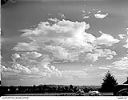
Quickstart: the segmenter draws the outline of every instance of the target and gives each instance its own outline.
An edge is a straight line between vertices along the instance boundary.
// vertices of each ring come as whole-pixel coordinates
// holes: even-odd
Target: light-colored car
[[[84,95],[86,93],[81,89],[80,89],[75,93],[79,95]]]
[[[98,91],[89,91],[89,96],[100,96],[102,94]]]

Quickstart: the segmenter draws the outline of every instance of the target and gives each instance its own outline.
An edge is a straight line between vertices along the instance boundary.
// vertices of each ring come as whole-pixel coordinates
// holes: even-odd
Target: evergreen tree
[[[114,75],[113,77],[109,71],[108,71],[103,80],[103,81],[100,91],[105,92],[113,92],[114,91],[114,87],[118,84],[115,78],[114,79]]]
[[[1,5],[3,5],[7,3],[9,1],[7,0],[1,0]]]

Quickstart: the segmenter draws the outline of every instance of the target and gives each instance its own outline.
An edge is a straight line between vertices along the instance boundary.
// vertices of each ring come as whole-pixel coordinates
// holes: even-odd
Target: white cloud
[[[66,18],[64,14],[62,13],[58,13],[59,16],[63,19],[65,19]]]
[[[54,36],[56,37],[61,36],[65,37],[66,36],[71,36],[77,34],[78,34],[78,30],[80,33],[80,31],[84,31],[89,28],[89,25],[84,22],[76,22],[78,21],[74,22],[68,20],[64,20],[64,18],[62,21],[58,21],[54,24],[51,25],[49,22],[42,22],[39,24],[38,24],[37,28],[31,30],[31,28],[28,32],[28,30],[23,32],[26,32],[22,35],[25,36],[37,36],[41,35],[39,36],[43,35],[48,36],[50,34],[53,38]]]
[[[128,35],[128,28],[126,28],[127,33]]]
[[[30,74],[31,72],[29,68],[24,66],[20,64],[13,64],[12,66],[13,70],[15,70],[21,72]]]
[[[56,18],[50,18],[48,20],[53,22],[57,22],[60,21]]]
[[[114,38],[114,37],[109,34],[101,33],[103,32],[99,31],[101,34],[101,36],[97,38],[96,43],[97,45],[101,45],[112,46],[114,44],[119,42],[119,40]]]
[[[54,66],[48,63],[47,62],[44,66],[45,70],[46,73],[47,71],[48,76],[51,77],[51,75],[55,75],[60,77],[61,75],[61,71],[60,71]]]
[[[21,52],[13,54],[12,55],[11,57],[13,61],[13,63],[18,63],[22,65],[27,66],[33,67],[33,66],[37,65],[38,61],[38,59],[44,59],[43,58],[43,57],[42,54],[34,51],[30,52],[26,51],[28,52]],[[42,57],[42,58],[41,58],[41,57]]]
[[[100,10],[96,13],[101,13],[101,10]]]
[[[12,55],[13,63],[12,61],[13,65],[12,63],[11,67],[4,67],[4,72],[14,72],[18,74],[18,73],[32,75],[40,75],[44,77],[51,77],[53,75],[59,77],[61,77],[61,71],[59,71],[56,67],[51,64],[52,59],[50,59],[48,55],[44,55],[34,51],[32,52],[28,52],[29,51],[25,52],[20,52],[20,54],[15,53],[15,54]]]
[[[97,61],[99,56],[97,55],[99,54],[95,54],[89,53],[86,55],[87,59],[94,61],[94,62]]]
[[[18,51],[32,51],[37,50],[38,46],[35,44],[34,46],[34,43],[18,43],[17,46],[14,47],[13,50]]]
[[[8,67],[2,66],[2,71],[5,72],[10,72],[19,73],[23,73],[30,74],[31,72],[31,70],[29,68],[17,63],[15,63],[10,67]]]
[[[99,69],[104,70],[109,70],[110,69],[109,65],[108,67],[98,67]]]
[[[94,13],[95,18],[99,18],[102,19],[108,16],[108,13],[104,14],[102,14],[99,12],[95,14]]]
[[[122,58],[119,60],[112,63],[112,66],[117,69],[122,70],[127,70],[128,68],[128,54],[127,56]]]
[[[88,12],[84,10],[82,10],[82,14],[83,13],[82,15],[83,19],[91,18],[90,17],[91,12]]]
[[[10,67],[3,67],[4,71],[19,73],[24,74],[30,74],[34,76],[38,75],[38,74],[43,76],[44,77],[51,77],[53,76],[62,77],[64,76],[68,78],[69,77],[78,76],[79,78],[83,78],[87,77],[87,75],[86,71],[77,70],[75,71],[61,71],[51,63],[57,62],[86,62],[86,60],[93,61],[98,61],[101,57],[111,61],[116,54],[116,52],[111,50],[112,49],[105,49],[106,47],[111,46],[112,46],[120,41],[112,36],[113,35],[102,33],[100,30],[101,36],[97,37],[91,34],[86,32],[86,30],[90,28],[90,25],[84,22],[77,22],[79,21],[74,22],[69,20],[59,20],[55,18],[55,19],[50,18],[49,21],[53,21],[52,22],[42,22],[37,25],[36,28],[30,29],[22,30],[23,34],[22,35],[23,38],[26,38],[27,42],[20,42],[12,49],[16,51],[17,52],[12,55],[13,61],[14,61],[12,66]],[[128,58],[127,60],[123,60],[119,61],[113,63],[114,67],[122,70],[126,70],[128,65],[127,62]],[[109,67],[99,67],[99,69],[103,69],[104,70],[109,69]],[[122,37],[123,39],[123,35],[119,35],[121,39]],[[92,67],[91,69],[94,69],[94,71],[96,70]],[[86,16],[87,18],[90,16]],[[100,17],[101,19],[101,14]]]
[[[127,36],[124,34],[119,34],[118,37],[119,35],[120,39],[123,39]]]
[[[40,48],[40,52],[47,52],[52,53],[52,55],[55,59],[64,60],[73,60],[74,58],[74,54],[78,55],[81,52],[87,51],[91,51],[93,49],[93,45],[91,45],[95,39],[95,37],[94,36],[90,34],[85,32],[85,30],[89,28],[89,25],[84,22],[74,22],[67,20],[61,20],[63,21],[58,21],[51,25],[50,23],[46,22],[41,22],[37,27],[37,28],[30,30],[24,30],[23,36],[27,38],[32,40],[32,42],[26,43],[18,43],[14,48],[14,50],[19,51],[38,51]]]
[[[52,53],[56,60],[57,59],[64,60],[64,59],[68,59],[68,55],[70,54],[66,51],[66,49],[60,46],[53,46],[49,45],[51,46],[47,46],[45,49],[50,52]]]
[[[38,65],[31,67],[31,65],[25,66],[18,63],[17,62],[13,63],[11,67],[8,67],[2,66],[2,71],[5,72],[12,72],[18,74],[25,74],[26,76],[26,74],[30,76],[33,75],[34,76],[39,75],[45,77],[50,77],[54,76],[61,77],[61,71],[56,68],[55,66],[51,65],[51,63],[45,60],[41,61],[43,62],[38,63]]]
[[[29,59],[34,59],[38,58],[42,56],[42,54],[34,51],[32,52],[26,52],[20,55],[23,57]]]
[[[89,18],[91,16],[84,16],[83,19]]]
[[[127,32],[125,35],[126,39],[125,43],[126,42],[124,46],[123,44],[123,47],[128,48],[128,28],[126,28],[126,32]]]
[[[84,10],[82,10],[82,13],[86,13],[86,11]]]
[[[51,68],[54,73],[58,76],[62,76],[61,70],[60,72],[56,67],[52,65]]]
[[[61,71],[63,77],[72,79],[74,76],[78,77],[79,78],[83,78],[87,77],[88,74],[83,70],[64,70],[66,71]]]
[[[104,57],[109,60],[113,58],[114,55],[115,57],[116,53],[115,51],[111,51],[110,49],[97,49],[93,52],[95,53],[89,53],[87,54],[87,58],[93,61],[97,61],[99,57]]]
[[[123,45],[123,47],[128,48],[128,39],[126,39],[126,43],[127,44]]]
[[[37,68],[35,67],[33,67],[32,69],[31,67],[31,71],[34,73],[37,73],[41,71]]]
[[[34,29],[29,29],[21,31],[23,32],[22,36],[30,41],[28,42],[22,42],[17,44],[13,49],[16,51],[21,52],[21,51],[23,52],[19,54],[22,56],[22,60],[23,58],[27,59],[27,60],[23,62],[28,63],[24,65],[28,65],[29,60],[33,62],[33,58],[38,59],[36,60],[34,61],[38,63],[38,61],[37,60],[41,59],[41,55],[45,55],[44,54],[48,55],[51,60],[56,62],[56,60],[64,62],[64,61],[69,62],[67,61],[74,62],[76,61],[81,62],[81,58],[80,60],[82,54],[86,54],[85,55],[86,58],[83,59],[93,59],[93,61],[97,61],[99,57],[106,57],[106,59],[112,59],[115,54],[111,51],[103,50],[102,49],[101,45],[110,46],[111,46],[114,44],[119,42],[119,41],[109,34],[101,33],[103,34],[99,37],[95,37],[95,36],[91,34],[86,32],[86,30],[90,28],[90,25],[85,23],[86,22],[77,22],[79,21],[74,22],[69,20],[48,19],[54,21],[53,25],[49,22],[42,22]],[[36,53],[36,54],[34,53],[35,51]],[[29,65],[31,63],[30,61]],[[100,51],[98,50],[101,49]]]
[[[20,54],[16,53],[14,54],[12,54],[12,59],[15,60],[19,58],[20,58]]]

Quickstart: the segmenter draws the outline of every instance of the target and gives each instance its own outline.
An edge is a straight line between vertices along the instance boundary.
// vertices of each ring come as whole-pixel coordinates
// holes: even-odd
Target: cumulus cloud
[[[11,67],[8,67],[2,66],[2,72],[4,73],[9,72],[13,73],[12,72],[16,74],[22,74],[30,76],[33,75],[33,76],[37,75],[45,77],[49,77],[54,76],[61,77],[61,71],[59,70],[54,66],[49,63],[42,64],[44,65],[42,67],[40,63],[41,68],[39,68],[39,66],[32,67],[28,66],[25,66],[18,63],[14,63]]]
[[[39,71],[39,69],[35,67],[32,68],[28,68],[28,66],[24,66],[20,64],[16,63],[15,63],[10,67],[2,66],[2,72],[11,72],[15,73],[19,74],[17,73],[26,74],[32,74],[40,72]]]
[[[62,13],[58,13],[59,16],[63,19],[65,19],[66,18],[64,14]]]
[[[61,77],[65,76],[66,78],[71,77],[78,76],[79,78],[83,78],[87,77],[87,73],[86,72],[81,70],[70,71],[64,71],[58,70],[60,69],[53,64],[56,62],[64,63],[67,62],[77,62],[82,63],[87,61],[85,60],[93,61],[95,61],[94,62],[99,60],[99,58],[103,58],[107,60],[109,60],[113,59],[115,55],[117,55],[115,51],[113,51],[110,49],[105,49],[107,48],[114,45],[114,44],[119,43],[119,40],[113,37],[112,35],[104,33],[100,31],[101,35],[102,36],[96,37],[97,36],[90,34],[92,33],[87,33],[87,31],[91,26],[85,22],[72,21],[64,19],[64,15],[60,15],[63,19],[61,20],[60,20],[56,18],[49,18],[47,22],[41,22],[34,28],[29,29],[21,30],[22,34],[21,37],[25,38],[23,42],[16,43],[18,44],[12,49],[17,52],[13,54],[12,53],[12,57],[13,61],[9,67],[3,66],[3,71],[6,72],[10,72],[31,75],[36,76],[40,75],[44,77],[50,77],[54,76]],[[128,59],[124,58],[119,61],[114,62],[113,64],[114,68],[120,69],[122,70],[126,70],[128,65],[127,63]],[[104,18],[109,15],[107,14],[99,14],[102,12],[98,12],[95,16],[97,18]],[[111,68],[109,67],[99,67],[99,69],[101,69],[105,70]],[[122,39],[125,37],[122,34],[118,36]],[[95,70],[96,69],[92,66],[91,70]],[[85,15],[84,18],[88,18],[90,17]],[[128,47],[128,45],[124,45],[124,47]],[[128,43],[128,39],[126,42]]]
[[[127,33],[128,35],[128,28],[126,28]]]
[[[32,52],[27,52],[29,51],[25,52],[21,52],[12,54],[11,59],[12,57],[13,63],[18,63],[22,64],[26,66],[33,66],[39,62],[35,59],[41,58],[39,57],[42,57],[43,60],[43,58],[42,54],[34,51]]]
[[[127,36],[124,34],[119,34],[118,37],[119,35],[120,39],[123,39]]]
[[[63,77],[72,79],[74,76],[78,77],[79,78],[83,78],[87,77],[88,73],[87,75],[86,71],[82,70],[64,70],[66,71],[61,71]]]
[[[94,61],[97,61],[99,56],[97,55],[99,54],[95,54],[89,53],[86,55],[87,59]]]
[[[14,61],[22,56],[19,55],[21,54],[16,53],[11,55],[13,56],[11,57],[13,61]]]
[[[31,72],[36,73],[40,72],[38,68],[37,67],[33,67],[32,69],[31,67]]]
[[[51,53],[52,53],[55,58],[56,59],[63,60],[68,59],[68,56],[69,54],[66,49],[60,46],[53,46],[49,45],[51,46],[47,46],[45,49]]]
[[[34,36],[39,35],[46,35],[46,36],[50,34],[51,36],[52,34],[55,35],[57,34],[58,36],[62,35],[60,36],[64,35],[66,36],[67,34],[71,34],[71,35],[75,33],[75,31],[79,31],[79,30],[83,29],[82,32],[84,29],[88,29],[89,28],[88,24],[87,24],[84,22],[76,22],[78,21],[74,22],[68,20],[66,20],[62,19],[64,20],[59,21],[61,20],[57,21],[57,23],[51,25],[49,22],[42,22],[39,24],[38,24],[37,28],[34,28],[36,29],[30,31],[30,30],[25,32],[24,30],[25,33],[22,35],[25,36],[36,35]]]
[[[90,18],[92,13],[91,11],[87,12],[89,11],[82,10],[82,15],[84,20],[85,19]]]
[[[97,38],[96,43],[98,44],[96,45],[101,45],[112,46],[114,44],[119,42],[121,40],[116,39],[112,36],[110,34],[106,34],[100,31],[99,31],[101,34],[101,36]]]
[[[27,74],[31,73],[31,72],[28,67],[26,67],[20,64],[13,64],[12,66],[13,70],[20,71],[18,72],[29,73]]]
[[[57,60],[70,60],[75,59],[73,58],[77,56],[75,56],[73,55],[75,54],[77,55],[77,53],[85,51],[90,51],[93,49],[93,45],[90,44],[95,40],[95,38],[94,36],[90,34],[85,32],[85,30],[89,28],[89,24],[87,24],[84,22],[74,22],[67,20],[61,20],[63,21],[58,21],[51,25],[50,23],[46,22],[42,22],[39,24],[37,28],[30,30],[24,30],[23,36],[31,40],[33,42],[25,43],[18,43],[14,48],[14,50],[19,51],[34,51],[47,52],[51,54]]]
[[[126,32],[127,32],[124,36],[126,38],[125,45],[124,43],[123,47],[128,48],[128,32],[128,28],[126,28]]]
[[[123,45],[123,47],[128,48],[128,39],[126,39],[126,43],[127,44]]]
[[[13,73],[11,72],[18,74],[27,74],[29,76],[34,75],[32,76],[37,75],[44,77],[50,77],[54,75],[54,76],[61,77],[61,71],[59,71],[56,67],[51,64],[51,60],[52,61],[49,57],[48,55],[44,55],[34,51],[32,52],[28,52],[28,51],[26,52],[21,52],[13,54],[12,55],[13,62],[12,63],[10,66],[10,67],[3,66],[3,72],[9,72]]]
[[[34,43],[18,43],[17,46],[14,47],[13,50],[18,51],[32,51],[37,50],[38,46],[35,44],[34,46]]]
[[[21,56],[25,58],[26,57],[28,59],[34,59],[38,58],[42,56],[42,54],[34,51],[32,52],[26,52],[21,54]]]
[[[109,67],[99,67],[99,69],[104,70],[109,70],[111,68]]]
[[[87,54],[87,58],[93,61],[97,61],[99,57],[104,57],[109,60],[111,60],[113,57],[114,55],[115,57],[116,53],[115,51],[111,51],[110,49],[96,49],[94,53],[89,53]]]
[[[48,76],[55,75],[60,77],[61,75],[61,71],[60,71],[54,66],[48,63],[47,62],[44,66],[45,69],[48,75]]]
[[[48,58],[53,62],[60,61],[65,62],[63,61],[70,62],[74,62],[76,61],[81,62],[82,54],[85,54],[84,59],[93,59],[93,61],[97,61],[99,57],[106,57],[106,59],[112,59],[115,54],[117,54],[113,51],[109,50],[102,50],[101,45],[110,46],[111,46],[114,44],[119,42],[119,41],[109,34],[102,33],[100,37],[95,37],[95,36],[91,34],[86,32],[86,30],[90,28],[90,25],[84,22],[77,22],[79,21],[74,22],[69,20],[62,19],[64,20],[52,19],[48,19],[54,22],[53,23],[47,22],[41,22],[36,26],[38,27],[31,29],[26,29],[21,31],[23,32],[22,37],[23,37],[29,40],[29,42],[20,42],[12,49],[18,52],[20,52],[20,55],[22,59],[26,59],[26,61],[22,61],[22,64],[25,63],[24,65],[28,65],[28,64],[32,65],[33,63],[31,62],[38,63],[39,63],[40,60],[43,59],[43,55],[47,55],[49,56]],[[33,59],[35,58],[36,60]]]
[[[89,18],[89,16],[84,16],[83,19]]]
[[[104,14],[100,13],[102,12],[96,12],[98,13],[94,14],[95,18],[99,18],[102,19],[108,16],[108,13]]]
[[[2,71],[5,72],[9,72],[22,73],[30,74],[31,73],[30,69],[20,64],[15,64],[17,63],[14,64],[10,67],[8,67],[2,66]]]
[[[50,18],[47,20],[54,22],[60,21],[56,18]]]
[[[128,68],[128,54],[127,56],[122,58],[119,60],[112,63],[112,66],[117,69],[122,70],[127,70]]]

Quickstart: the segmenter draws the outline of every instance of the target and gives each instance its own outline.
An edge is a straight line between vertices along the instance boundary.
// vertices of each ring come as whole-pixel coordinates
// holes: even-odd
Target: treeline
[[[0,91],[2,91],[2,95],[7,94],[11,94],[26,93],[77,93],[75,92],[79,91],[79,89],[83,90],[85,93],[91,91],[89,90],[94,91],[100,90],[98,89],[101,87],[91,86],[80,86],[66,85],[40,85],[38,86],[4,86],[0,87],[1,88]]]

